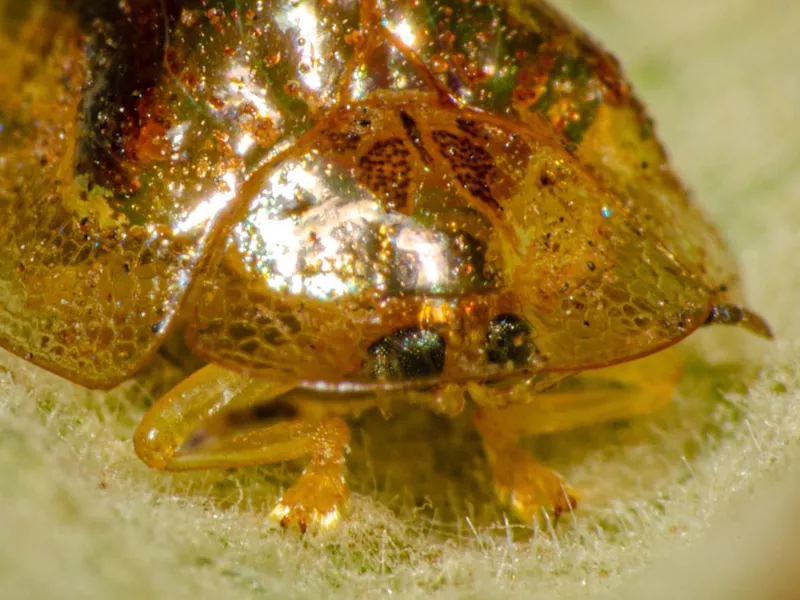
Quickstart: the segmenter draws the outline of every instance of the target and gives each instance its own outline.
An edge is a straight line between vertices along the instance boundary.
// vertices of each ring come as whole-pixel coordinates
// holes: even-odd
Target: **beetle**
[[[471,400],[499,497],[525,522],[544,510],[556,515],[576,507],[579,493],[520,446],[520,437],[648,413],[667,403],[680,376],[680,362],[669,348],[702,326],[733,323],[769,339],[766,321],[745,307],[731,252],[671,169],[653,126],[614,59],[572,22],[543,1],[371,0],[131,0],[124,2],[34,0],[2,4],[0,102],[0,345],[42,367],[89,388],[111,388],[139,371],[170,339],[182,338],[192,354],[205,362],[151,407],[134,434],[135,452],[150,467],[167,470],[231,467],[309,457],[309,464],[271,513],[283,526],[318,529],[334,526],[346,505],[347,415],[400,401],[454,416]]]

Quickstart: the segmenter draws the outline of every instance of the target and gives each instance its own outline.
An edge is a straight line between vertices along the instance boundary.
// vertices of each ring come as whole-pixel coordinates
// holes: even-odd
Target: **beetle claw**
[[[530,523],[541,518],[546,519],[550,516],[554,525],[563,514],[573,511],[579,503],[580,495],[577,490],[568,484],[559,474],[540,463],[522,449],[515,449],[514,456],[498,457],[504,463],[495,465],[496,477],[496,490],[498,498],[510,508],[515,517],[524,523]]]
[[[301,534],[322,532],[333,528],[340,521],[349,493],[347,486],[344,480],[341,465],[310,466],[302,475],[284,494],[270,513],[270,518],[277,522],[283,529],[288,529],[295,525]]]

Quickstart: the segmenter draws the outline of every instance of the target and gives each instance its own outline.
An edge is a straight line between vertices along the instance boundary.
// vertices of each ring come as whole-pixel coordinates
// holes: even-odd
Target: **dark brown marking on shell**
[[[456,121],[456,125],[458,129],[471,136],[478,139],[488,139],[488,135],[478,122],[470,119],[458,118]]]
[[[425,164],[430,165],[433,161],[432,157],[425,147],[421,137],[420,131],[416,122],[405,110],[400,110],[400,116],[401,122],[406,133]]]
[[[491,155],[483,148],[475,143],[466,136],[460,136],[444,130],[437,130],[432,133],[432,138],[438,146],[439,150],[448,162],[457,179],[462,186],[474,196],[485,204],[496,210],[503,210],[492,193],[489,183],[495,171],[495,166]]]
[[[402,210],[407,208],[412,168],[409,160],[410,152],[401,138],[389,138],[375,143],[359,160],[360,178],[362,184],[384,201],[388,210]]]
[[[84,135],[79,140],[77,150],[77,171],[90,177],[92,181],[113,190],[127,191],[132,187],[133,175],[125,169],[118,157],[130,151],[129,144],[139,136],[147,124],[158,117],[148,117],[149,104],[147,92],[156,86],[170,62],[166,41],[183,8],[178,0],[135,2],[125,10],[122,3],[106,2],[75,2],[81,21],[92,26],[92,34],[88,36],[92,50],[89,68],[92,80],[100,83],[92,93],[86,93],[82,114],[83,129],[88,132],[103,132],[103,135]]]
[[[341,132],[325,129],[320,134],[325,137],[330,144],[331,149],[338,154],[356,151],[361,140],[361,136],[354,131]]]

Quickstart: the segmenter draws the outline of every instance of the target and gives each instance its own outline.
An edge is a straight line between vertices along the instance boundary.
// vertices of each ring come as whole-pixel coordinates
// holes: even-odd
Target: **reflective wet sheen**
[[[695,207],[670,169],[650,122],[612,58],[547,4],[534,0],[499,2],[348,0],[143,0],[134,2],[37,0],[0,4],[0,125],[0,248],[0,344],[86,386],[109,387],[136,372],[179,326],[191,349],[207,360],[278,381],[382,383],[369,365],[376,344],[399,331],[430,331],[447,351],[435,369],[410,369],[407,379],[437,375],[442,382],[489,379],[512,372],[575,371],[624,361],[674,343],[708,320],[713,305],[739,302],[737,276],[725,244]],[[512,328],[505,315],[514,315],[527,329]]]

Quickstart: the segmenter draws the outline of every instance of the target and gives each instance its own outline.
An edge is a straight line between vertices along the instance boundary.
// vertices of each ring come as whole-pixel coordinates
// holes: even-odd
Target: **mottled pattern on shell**
[[[0,344],[85,386],[110,387],[142,367],[171,331],[184,330],[190,348],[206,359],[271,378],[321,382],[370,381],[369,350],[379,340],[408,328],[437,332],[446,348],[440,381],[498,378],[512,372],[574,371],[627,360],[677,342],[706,320],[715,301],[736,301],[737,276],[727,249],[671,171],[650,123],[612,57],[545,2],[288,0],[83,2],[79,11],[66,2],[4,3],[0,20],[0,213]],[[525,360],[491,361],[486,347],[490,326],[499,315],[515,315],[530,327]]]

